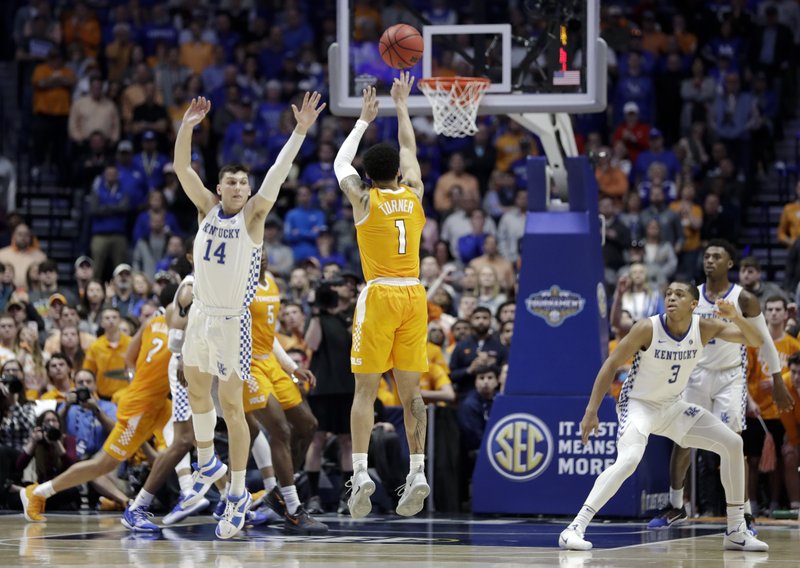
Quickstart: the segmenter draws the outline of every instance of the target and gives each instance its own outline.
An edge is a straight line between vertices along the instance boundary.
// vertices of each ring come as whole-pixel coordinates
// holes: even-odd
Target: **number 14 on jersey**
[[[225,264],[225,248],[226,244],[223,240],[223,242],[219,244],[213,252],[213,256],[216,257],[218,264]],[[212,255],[211,250],[213,241],[209,239],[206,243],[206,248],[203,260],[210,262],[212,261],[211,257]]]

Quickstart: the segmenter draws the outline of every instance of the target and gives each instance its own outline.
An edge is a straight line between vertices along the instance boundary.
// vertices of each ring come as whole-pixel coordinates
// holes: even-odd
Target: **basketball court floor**
[[[120,525],[118,514],[49,514],[46,524],[27,524],[19,514],[0,515],[0,566],[105,566],[145,568],[211,566],[225,568],[280,566],[290,567],[313,566],[339,567],[372,566],[383,568],[416,566],[435,567],[441,566],[612,567],[752,568],[757,566],[786,567],[800,565],[800,529],[797,522],[783,521],[759,525],[761,538],[770,544],[770,553],[741,553],[721,550],[723,525],[718,522],[694,522],[665,531],[648,531],[642,523],[597,523],[588,532],[596,548],[588,552],[559,551],[556,540],[566,520],[437,516],[406,519],[390,516],[376,516],[357,522],[334,514],[319,517],[331,526],[328,536],[316,537],[286,535],[280,526],[249,529],[239,538],[223,542],[214,537],[214,520],[202,516],[164,531],[160,537],[135,536]]]

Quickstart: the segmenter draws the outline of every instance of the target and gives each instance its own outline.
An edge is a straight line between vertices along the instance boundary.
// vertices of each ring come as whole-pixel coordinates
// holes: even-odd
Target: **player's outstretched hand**
[[[722,317],[730,320],[734,320],[738,317],[738,313],[734,304],[726,300],[722,299],[716,299],[716,310],[718,314]]]
[[[409,71],[401,71],[399,77],[394,79],[390,93],[395,103],[405,102],[409,96],[415,80]]]
[[[192,100],[183,117],[183,123],[192,128],[203,121],[203,120],[211,108],[211,102],[204,97],[197,97]]]
[[[317,381],[315,375],[310,370],[301,368],[297,368],[293,374],[294,378],[300,381],[307,383],[312,390],[316,385]]]
[[[319,115],[326,106],[326,103],[318,104],[322,96],[316,91],[312,93],[306,92],[300,110],[296,105],[292,104],[292,108],[297,125],[296,129],[299,134],[305,134],[314,123]]]
[[[375,87],[371,86],[363,90],[362,108],[360,116],[360,120],[370,123],[378,116],[379,104]]]
[[[589,436],[594,433],[596,433],[599,427],[599,419],[597,413],[587,410],[580,424],[581,437],[584,445],[588,443]]]
[[[790,412],[794,407],[794,401],[780,373],[773,374],[773,399],[780,413],[781,412]]]

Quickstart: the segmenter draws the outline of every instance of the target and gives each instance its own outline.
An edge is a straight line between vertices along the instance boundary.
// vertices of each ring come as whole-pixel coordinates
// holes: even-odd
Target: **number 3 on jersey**
[[[222,242],[213,252],[213,256],[217,258],[217,264],[224,264],[225,260],[225,247],[226,243]],[[210,257],[211,253],[212,240],[208,240],[206,246],[206,250],[204,255],[203,260],[208,261],[212,261]]]
[[[406,254],[406,231],[405,222],[402,218],[395,221],[395,225],[398,230],[398,254]]]
[[[681,366],[676,364],[677,365],[673,365],[670,369],[672,372],[672,376],[667,382],[671,384],[676,382],[680,371]]]

